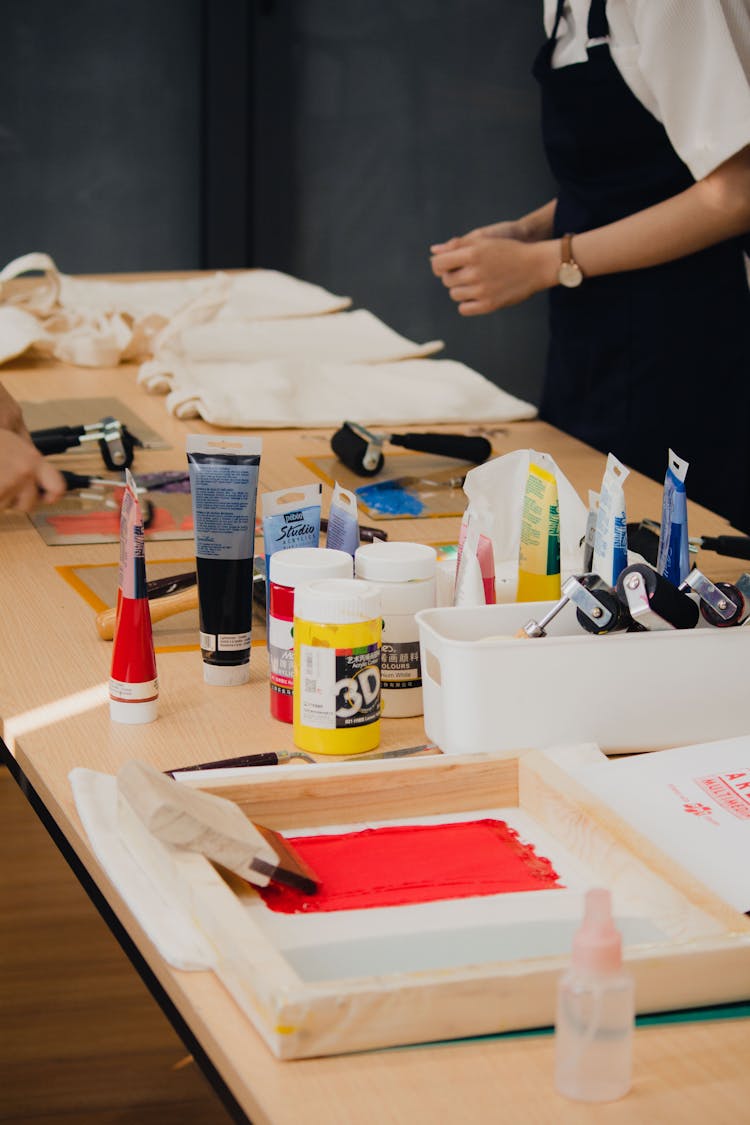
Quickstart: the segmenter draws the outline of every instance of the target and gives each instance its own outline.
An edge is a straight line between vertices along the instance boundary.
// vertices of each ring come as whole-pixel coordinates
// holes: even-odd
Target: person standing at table
[[[547,369],[540,404],[540,417],[657,480],[663,479],[669,446],[689,462],[688,495],[750,532],[750,291],[743,252],[750,240],[750,0],[544,0],[546,39],[533,67],[542,91],[542,131],[546,153],[558,186],[557,198],[519,219],[483,227],[431,247],[431,265],[464,316],[482,315],[517,303],[542,290],[550,289],[550,333]]]
[[[21,511],[31,511],[39,502],[50,503],[59,498],[65,491],[65,483],[62,476],[39,452],[34,446],[24,422],[20,405],[0,383],[0,509],[13,509]]]

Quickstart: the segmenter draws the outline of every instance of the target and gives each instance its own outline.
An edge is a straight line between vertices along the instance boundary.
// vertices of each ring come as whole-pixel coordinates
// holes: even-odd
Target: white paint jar
[[[359,547],[355,555],[355,577],[375,584],[381,592],[383,621],[381,660],[381,687],[384,718],[417,716],[422,714],[422,683],[418,627],[414,615],[420,610],[434,607],[436,603],[436,552],[433,547],[417,543],[376,541]]]

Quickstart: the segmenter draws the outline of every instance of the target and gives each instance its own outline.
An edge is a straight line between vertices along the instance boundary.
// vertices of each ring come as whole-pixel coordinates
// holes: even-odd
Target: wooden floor
[[[5,768],[0,767],[0,1086],[0,1121],[29,1125],[222,1125],[231,1120],[193,1061],[186,1061],[185,1049]]]

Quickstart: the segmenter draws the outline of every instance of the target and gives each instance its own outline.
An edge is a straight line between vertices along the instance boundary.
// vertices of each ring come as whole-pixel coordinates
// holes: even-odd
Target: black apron
[[[550,291],[550,346],[539,416],[605,453],[611,451],[625,464],[659,481],[664,477],[669,447],[690,463],[686,482],[688,497],[724,515],[743,530],[750,531],[750,458],[746,428],[750,419],[750,297],[740,239],[731,239],[692,255],[657,267],[587,279],[576,289],[555,288]],[[694,178],[675,152],[662,125],[639,102],[615,67],[607,43],[588,48],[588,61],[553,70],[551,59],[564,4],[559,0],[554,29],[535,61],[534,73],[541,85],[543,137],[548,160],[558,185],[554,235],[595,229],[662,201],[694,184]],[[593,0],[589,14],[589,38],[608,36],[605,0]]]

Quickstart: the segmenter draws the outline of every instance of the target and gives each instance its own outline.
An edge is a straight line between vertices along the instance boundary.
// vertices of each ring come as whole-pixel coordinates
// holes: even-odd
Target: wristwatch
[[[572,248],[572,233],[566,233],[561,240],[561,262],[558,272],[558,280],[561,285],[568,288],[574,288],[581,285],[584,276],[580,267],[573,257]]]

